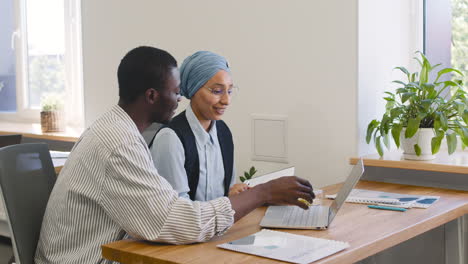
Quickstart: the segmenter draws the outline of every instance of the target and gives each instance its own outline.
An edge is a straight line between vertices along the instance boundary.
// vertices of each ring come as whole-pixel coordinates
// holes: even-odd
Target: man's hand
[[[304,209],[308,209],[308,206],[297,198],[301,198],[312,203],[313,198],[315,198],[311,184],[307,180],[294,176],[288,176],[272,180],[266,183],[257,185],[236,195],[227,197],[230,199],[231,205],[235,212],[234,220],[237,221],[256,208],[266,204],[277,204],[296,205]]]
[[[228,196],[230,196],[238,194],[248,189],[249,189],[248,185],[243,183],[237,183],[239,184],[235,184],[230,188]]]
[[[308,206],[304,203],[298,200],[299,197],[311,203],[315,197],[312,186],[307,180],[294,176],[288,176],[279,178],[260,185],[258,186],[264,188],[263,192],[265,193],[267,203],[271,204],[286,205],[296,205],[304,209],[308,209]]]

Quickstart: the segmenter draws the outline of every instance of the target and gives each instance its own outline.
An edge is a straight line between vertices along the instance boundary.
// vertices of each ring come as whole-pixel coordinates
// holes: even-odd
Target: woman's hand
[[[250,188],[247,184],[241,183],[237,183],[239,184],[235,184],[230,188],[228,196],[230,196],[238,194]]]

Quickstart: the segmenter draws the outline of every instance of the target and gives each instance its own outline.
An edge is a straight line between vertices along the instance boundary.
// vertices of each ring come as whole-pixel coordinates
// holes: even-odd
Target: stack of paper
[[[289,168],[288,168],[277,171],[257,177],[253,178],[249,180],[245,181],[245,183],[252,187],[256,185],[268,182],[268,181],[276,179],[285,176],[294,176],[295,174],[295,167],[291,167]]]
[[[264,229],[259,232],[243,238],[217,246],[221,248],[249,254],[256,255],[268,258],[280,260],[293,263],[309,263],[323,258],[345,249],[349,247],[349,243],[293,234]]]
[[[441,197],[437,196],[426,196],[406,194],[392,193],[361,189],[353,189],[351,193],[346,200],[346,202],[360,203],[371,204],[389,204],[405,206],[409,208],[411,207],[418,208],[427,208],[437,201]],[[336,196],[336,194],[332,195],[326,195],[327,198],[334,199]]]

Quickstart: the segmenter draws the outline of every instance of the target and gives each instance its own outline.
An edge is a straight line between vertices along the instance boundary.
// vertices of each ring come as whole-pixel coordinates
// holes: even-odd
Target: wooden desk
[[[436,172],[453,173],[468,174],[468,151],[458,151],[449,156],[446,150],[442,150],[437,154],[436,159],[428,161],[422,161],[406,160],[404,159],[401,151],[386,152],[382,158],[377,154],[368,155],[363,157],[364,165],[367,166],[377,167],[394,168]],[[357,164],[358,158],[350,158],[350,164]]]
[[[71,142],[76,142],[80,136],[84,129],[79,129],[75,128],[67,127],[65,131],[63,132],[44,133],[41,131],[41,127],[39,123],[30,123],[28,124],[24,123],[4,122],[0,122],[0,135],[5,134],[21,134],[25,137],[60,141]]]
[[[375,254],[464,215],[468,212],[468,192],[433,188],[363,181],[358,183],[358,188],[363,188],[391,192],[425,195],[433,195],[442,196],[439,201],[427,209],[412,209],[404,213],[391,211],[368,209],[366,205],[346,203],[340,211],[329,229],[324,231],[304,230],[279,230],[292,233],[349,242],[351,247],[343,251],[320,260],[314,263],[353,263]],[[278,261],[216,248],[216,245],[252,234],[260,230],[259,223],[264,214],[265,208],[259,208],[248,215],[235,224],[224,236],[217,237],[208,242],[190,245],[166,245],[134,240],[125,240],[103,245],[102,252],[104,258],[126,264],[135,263],[218,263],[222,261],[228,263],[277,263]],[[323,188],[326,194],[336,193],[340,185],[334,185]]]
[[[365,173],[361,179],[374,181],[403,184],[468,191],[468,151],[458,151],[449,156],[446,150],[441,150],[437,155],[436,159],[428,161],[415,161],[403,159],[401,151],[396,151],[386,152],[384,156],[380,157],[376,154],[364,156]],[[439,255],[445,255],[445,263],[450,264],[454,263],[459,264],[464,263],[468,263],[468,233],[464,230],[468,230],[468,214],[444,225],[442,235],[445,235],[445,241],[438,250],[436,247],[428,251],[435,252],[439,250]],[[425,248],[424,241],[413,244],[412,248],[417,248],[421,249]],[[428,239],[440,237],[441,233],[432,232]],[[406,251],[398,255],[404,256],[411,253],[411,249]],[[350,163],[355,164],[359,158],[351,158]],[[391,263],[380,260],[375,262],[386,264]],[[426,260],[431,259],[429,254]]]

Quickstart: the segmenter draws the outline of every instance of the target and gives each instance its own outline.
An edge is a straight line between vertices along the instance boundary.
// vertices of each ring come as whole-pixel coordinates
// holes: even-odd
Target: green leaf
[[[421,100],[421,106],[425,109],[423,110],[428,111],[433,102],[433,100],[429,99],[423,99],[425,100]]]
[[[457,142],[456,133],[450,133],[452,134],[447,134],[446,139],[447,139],[448,149],[448,153],[451,154],[456,151]]]
[[[465,108],[465,104],[461,102],[457,101],[453,101],[453,104],[456,105],[458,114],[459,115],[462,117],[463,117],[463,115]]]
[[[387,149],[390,150],[390,138],[388,134],[384,134],[383,137],[383,142]]]
[[[419,127],[421,120],[417,118],[412,118],[408,120],[408,124],[405,133],[405,138],[409,138],[413,137],[416,133]]]
[[[247,179],[249,179],[249,175],[250,176],[248,172],[244,172],[244,177]]]
[[[444,69],[443,69],[438,72],[436,80],[433,82],[437,82],[438,79],[443,75],[451,72],[455,72],[462,76],[464,76],[463,73],[456,69],[450,68],[446,68]]]
[[[380,157],[384,156],[383,155],[383,150],[381,144],[381,136],[378,136],[375,141],[375,145]]]
[[[459,129],[457,131],[460,136],[461,140],[462,140],[463,144],[468,145],[468,129],[467,127],[463,125],[458,122],[455,122],[457,125]]]
[[[380,124],[380,133],[383,137],[383,135],[388,133],[389,128],[389,124],[392,120],[390,118],[387,114],[384,114],[382,118],[382,120]]]
[[[394,108],[390,110],[390,117],[392,120],[400,115],[403,111],[400,107],[396,107],[398,108]]]
[[[437,67],[443,65],[440,63],[437,64],[432,66],[430,70],[431,70],[431,71]]]
[[[456,83],[458,82],[450,81],[445,81],[443,82],[446,88],[448,86],[453,87],[460,87],[460,84]]]
[[[436,130],[436,131],[441,129],[441,125],[439,120],[440,120],[439,116],[436,112],[436,116],[434,122],[434,130]]]
[[[419,58],[415,57],[413,57],[419,64],[422,68],[423,64]]]
[[[413,92],[406,92],[408,93],[403,93],[402,98],[402,103],[404,103],[410,98],[415,95],[417,94]]]
[[[397,147],[398,149],[400,146],[400,139],[401,131],[403,127],[403,125],[401,124],[394,124],[391,131],[392,135],[392,136]]]
[[[425,83],[421,85],[421,89],[422,87],[424,91],[428,92],[434,90],[435,88],[434,84],[430,83]]]
[[[412,73],[411,76],[411,80],[409,81],[414,82],[415,82],[417,77],[418,77],[418,73],[416,72],[414,73]]]
[[[398,80],[392,81],[394,83],[400,84],[404,86],[406,86],[406,83],[403,82]]]
[[[439,151],[444,134],[439,135],[441,136],[436,136],[431,139],[431,150],[433,155],[437,153]]]
[[[421,154],[421,149],[419,145],[417,144],[415,144],[414,147],[415,152],[417,156],[420,156]]]
[[[404,88],[398,88],[397,90],[396,88],[396,93],[399,94],[405,93],[408,92],[408,89]]]
[[[448,128],[448,121],[446,115],[442,112],[441,111],[439,116],[440,120],[440,125],[441,127],[445,132]]]
[[[465,109],[462,115],[463,120],[467,126],[468,124],[468,109]]]
[[[369,144],[371,140],[373,131],[378,127],[378,121],[374,119],[374,120],[371,121],[368,126],[366,136],[366,143]]]
[[[247,179],[242,176],[240,176],[240,178],[241,182],[245,182],[246,180]]]
[[[428,61],[422,53],[421,52],[422,59],[423,57],[423,62],[420,73],[420,77],[419,82],[420,84],[425,83],[427,82],[428,78],[428,74],[430,70],[430,65]]]
[[[388,113],[393,109],[395,105],[395,101],[388,101],[385,107],[386,109],[386,114],[390,114]]]
[[[249,173],[251,177],[255,172],[255,167],[252,166],[250,169]]]
[[[434,89],[435,90],[431,90],[427,95],[427,98],[430,99],[435,99],[437,95],[438,91]]]
[[[396,67],[393,69],[397,69],[401,70],[407,77],[409,81],[410,78],[410,72],[404,67]]]
[[[413,88],[417,88],[419,90],[421,89],[420,84],[415,82],[411,82],[407,84],[407,87]]]

